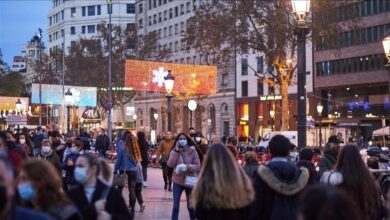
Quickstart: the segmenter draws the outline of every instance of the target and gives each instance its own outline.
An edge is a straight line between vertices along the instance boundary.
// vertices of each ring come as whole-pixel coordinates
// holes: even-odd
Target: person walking
[[[40,152],[41,148],[41,144],[43,139],[45,139],[45,136],[42,130],[41,126],[38,126],[32,136],[33,144],[33,153],[34,157],[38,156]]]
[[[134,211],[136,200],[136,196],[135,191],[137,172],[137,163],[140,163],[142,159],[139,147],[137,142],[137,138],[129,132],[128,134],[125,134],[125,143],[117,147],[117,159],[115,165],[114,173],[126,173],[128,181],[129,197],[129,206],[131,210],[133,216],[135,209]],[[123,187],[119,190],[122,191]]]
[[[200,159],[196,150],[195,145],[192,140],[192,138],[184,133],[180,133],[176,139],[174,146],[170,153],[169,158],[166,165],[174,170],[172,178],[173,182],[173,199],[172,220],[178,220],[180,204],[181,195],[184,190],[186,195],[187,201],[187,208],[189,212],[189,216],[191,220],[195,220],[195,213],[194,209],[190,206],[190,198],[191,192],[195,182],[192,181],[196,177],[200,169]]]
[[[52,147],[53,151],[57,154],[61,161],[64,159],[64,152],[66,147],[62,141],[62,137],[60,133],[61,132],[56,131],[52,131],[51,133],[51,137]]]
[[[205,155],[206,154],[208,149],[208,145],[203,142],[206,141],[203,137],[202,133],[200,132],[196,132],[194,136],[194,139],[195,143],[203,155]]]
[[[341,150],[335,166],[334,171],[342,175],[341,181],[338,182],[337,187],[346,193],[353,202],[355,209],[360,211],[359,215],[366,219],[378,220],[383,218],[383,210],[381,200],[380,190],[374,178],[361,158],[358,148],[354,145],[346,145]],[[325,176],[328,173],[324,173]]]
[[[79,185],[68,193],[72,202],[75,204],[85,220],[108,219],[124,220],[133,219],[126,206],[124,199],[119,191],[105,184],[98,178],[102,168],[102,160],[90,153],[86,153],[79,156],[76,161],[75,178]]]
[[[79,156],[79,152],[77,147],[73,144],[70,150],[70,154],[68,154],[62,163],[61,168],[62,172],[62,176],[64,179],[65,189],[68,191],[76,187],[77,186],[77,182],[75,179],[74,173],[75,167],[75,163],[77,159]]]
[[[14,152],[20,155],[23,160],[26,159],[27,159],[27,155],[24,149],[16,143],[16,139],[14,135],[11,131],[7,131],[5,132],[6,136],[6,140],[8,149],[8,151]]]
[[[269,142],[269,149],[272,159],[266,166],[261,165],[259,168],[254,181],[255,195],[255,199],[251,209],[251,219],[274,220],[297,220],[298,199],[298,195],[306,186],[309,179],[309,174],[306,168],[299,169],[288,161],[287,157],[289,156],[290,144],[289,139],[282,135],[275,135]]]
[[[336,162],[337,158],[340,148],[340,142],[337,136],[335,135],[329,137],[327,145],[325,147],[324,152],[324,156],[322,157],[321,158],[318,164],[320,174],[325,173],[323,172],[328,171],[332,170]]]
[[[199,179],[191,195],[192,206],[196,208],[196,219],[201,220],[212,220],[216,219],[231,220],[245,220],[249,218],[250,209],[250,205],[254,198],[254,192],[251,181],[245,173],[239,166],[233,156],[223,144],[215,144],[210,147],[199,176]]]
[[[15,170],[19,170],[20,167],[23,160],[22,155],[14,151],[8,149],[8,144],[6,140],[7,140],[6,133],[4,132],[0,132],[0,154],[5,155],[10,159]]]
[[[36,159],[32,159],[25,162],[22,166],[18,176],[18,182],[17,189],[19,195],[23,201],[33,205],[33,209],[47,213],[57,220],[81,220],[82,217],[75,206],[70,201],[60,187],[61,183],[61,179],[57,171],[53,165],[47,161]]]
[[[314,154],[313,150],[309,148],[303,148],[299,153],[299,159],[297,163],[296,164],[297,167],[305,167],[309,172],[309,176],[308,185],[311,185],[317,182],[318,180],[317,172],[315,166],[312,161]]]
[[[102,158],[106,158],[106,153],[110,146],[110,140],[108,136],[105,131],[105,129],[101,128],[101,129],[98,136],[97,136],[95,144],[95,149],[99,152],[99,156]]]
[[[80,129],[80,134],[77,138],[80,140],[84,143],[84,149],[86,150],[90,150],[90,141],[91,137],[88,133],[87,128],[86,129],[85,127]]]
[[[32,148],[29,136],[25,135],[24,133],[20,133],[19,135],[18,133],[16,140],[16,144],[23,148],[23,149],[28,157],[33,157],[33,148]]]
[[[42,142],[41,146],[42,146],[40,154],[38,157],[40,159],[45,160],[49,162],[55,167],[58,172],[59,173],[60,173],[61,167],[61,163],[59,158],[57,154],[52,150],[50,140],[48,139],[44,139]]]
[[[244,154],[243,158],[245,163],[245,165],[244,169],[246,174],[250,177],[253,182],[256,176],[259,165],[256,153],[253,151],[248,151]]]
[[[172,177],[173,169],[169,168],[167,165],[168,158],[171,150],[172,149],[174,144],[174,140],[172,138],[172,134],[170,131],[166,131],[164,139],[161,141],[156,151],[157,157],[157,158],[156,162],[161,164],[164,182],[164,190],[172,191]]]
[[[143,169],[141,164],[137,164],[137,172],[136,183],[135,190],[136,200],[137,200],[140,207],[140,212],[142,212],[145,210],[145,206],[142,194],[143,182],[143,174],[142,169]]]
[[[147,185],[147,169],[149,162],[149,158],[148,154],[149,146],[148,142],[146,141],[146,137],[144,132],[140,131],[138,133],[137,131],[138,145],[140,149],[142,161],[141,161],[143,176],[143,185],[146,189]]]
[[[16,195],[14,173],[15,168],[12,164],[9,157],[5,154],[0,154],[0,178],[1,182],[0,187],[0,219],[8,220],[26,220],[24,219],[32,220],[53,220],[50,216],[42,212],[36,211],[32,209],[23,207],[19,205],[15,202]],[[0,144],[2,142],[1,137]]]

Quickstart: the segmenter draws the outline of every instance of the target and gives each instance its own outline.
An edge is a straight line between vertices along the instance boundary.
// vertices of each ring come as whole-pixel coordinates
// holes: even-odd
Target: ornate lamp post
[[[65,100],[67,108],[67,133],[71,132],[70,131],[70,111],[73,100],[72,93],[69,88],[65,94],[64,93],[65,99]]]
[[[292,0],[292,5],[294,14],[297,20],[297,26],[294,32],[297,38],[297,71],[298,99],[298,112],[297,116],[298,130],[298,147],[306,147],[306,128],[307,124],[306,105],[306,88],[305,90],[306,82],[306,40],[309,29],[306,24],[306,19],[308,16],[310,9],[310,0]]]
[[[159,114],[158,116],[157,109],[156,111],[153,115],[153,117],[155,121],[155,128],[157,131],[158,125],[158,120]]]
[[[272,110],[269,112],[271,119],[271,130],[274,131],[274,124],[275,112],[276,111]]]
[[[387,62],[386,67],[389,71],[389,86],[388,84],[389,90],[389,101],[390,99],[390,36],[388,36],[384,38],[382,42],[385,55],[387,59],[388,63]]]
[[[170,131],[172,131],[171,118],[171,100],[173,96],[173,90],[175,77],[172,75],[171,70],[168,70],[168,74],[164,77],[164,85],[166,90],[167,106],[167,114],[168,118],[167,121],[168,126],[167,130]]]
[[[22,104],[19,98],[16,103],[16,108],[17,112],[21,112]]]
[[[318,103],[316,107],[317,108],[317,112],[319,117],[319,146],[321,150],[322,147],[322,117],[323,105],[320,103]]]
[[[195,109],[196,111],[197,105],[197,104],[195,100],[189,100],[189,101],[187,105],[190,111],[190,127],[194,127],[192,125],[192,113]]]

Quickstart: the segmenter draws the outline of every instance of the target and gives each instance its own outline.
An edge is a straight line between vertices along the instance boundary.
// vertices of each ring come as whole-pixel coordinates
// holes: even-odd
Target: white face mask
[[[199,137],[195,137],[195,141],[198,142],[200,142],[201,138]]]
[[[26,140],[24,139],[19,139],[20,144],[25,144]]]
[[[48,146],[42,146],[42,153],[44,154],[48,154],[50,151],[50,147]]]

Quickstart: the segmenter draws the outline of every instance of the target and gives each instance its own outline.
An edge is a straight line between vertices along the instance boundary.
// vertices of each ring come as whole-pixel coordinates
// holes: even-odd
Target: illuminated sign
[[[73,106],[88,106],[95,107],[97,100],[97,87],[84,87],[64,85],[64,89],[65,93],[69,88],[72,93]],[[42,98],[42,104],[61,105],[64,97],[64,93],[61,85],[41,84]],[[32,84],[32,103],[39,104],[39,84]]]
[[[262,101],[271,100],[281,100],[282,98],[282,96],[280,95],[269,95],[267,96],[260,96],[260,100]]]
[[[166,92],[164,86],[164,78],[170,70],[175,79],[173,93],[196,94],[212,94],[216,93],[216,85],[217,67],[215,66],[180,64],[155,62],[132,60],[127,60],[126,65],[125,86],[134,88],[135,90],[144,91],[152,91],[164,93]]]
[[[29,98],[23,97],[0,97],[0,110],[7,111],[15,111],[17,110],[16,103],[19,99],[21,102],[21,107],[20,111],[28,111],[29,102]]]

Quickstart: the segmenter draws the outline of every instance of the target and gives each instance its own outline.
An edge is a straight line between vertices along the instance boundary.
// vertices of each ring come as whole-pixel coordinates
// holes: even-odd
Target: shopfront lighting
[[[389,62],[390,62],[390,36],[388,36],[384,38],[382,42],[383,46],[384,52]]]
[[[159,115],[157,114],[159,113],[154,113],[153,116],[155,120],[157,120]]]
[[[135,113],[133,116],[133,120],[137,120],[137,115]]]
[[[273,110],[271,110],[270,112],[270,116],[273,120],[275,116],[275,111]]]

